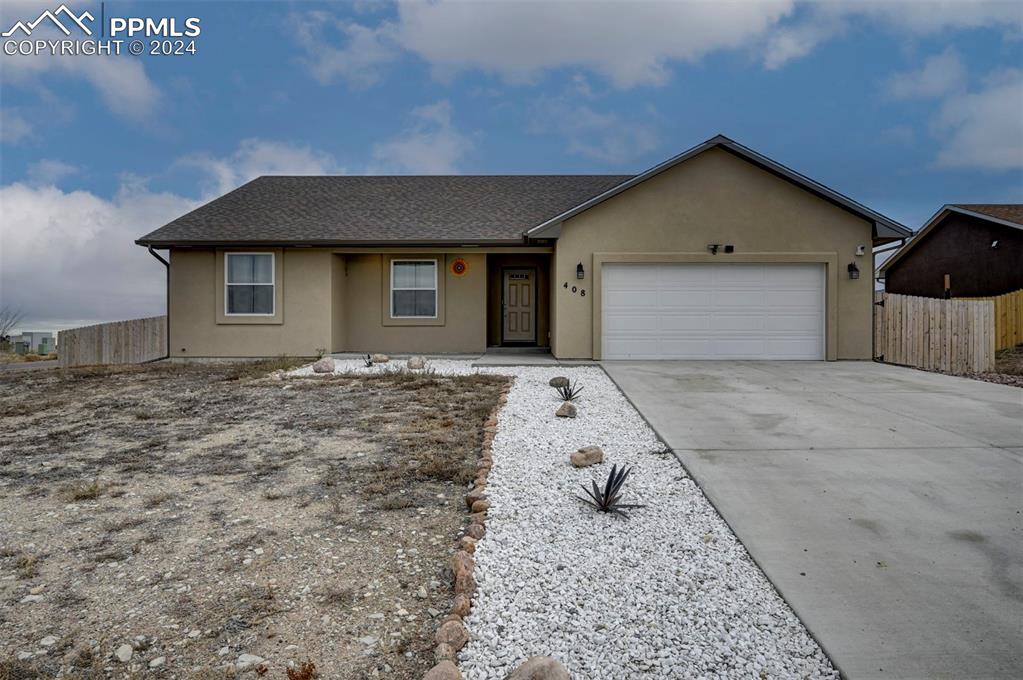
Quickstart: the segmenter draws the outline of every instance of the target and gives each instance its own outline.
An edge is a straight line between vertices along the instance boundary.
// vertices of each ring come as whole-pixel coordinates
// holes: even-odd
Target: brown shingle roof
[[[521,242],[527,230],[625,181],[629,176],[598,175],[507,176],[262,176],[200,207],[135,241],[140,244],[156,246],[215,244],[367,244],[389,242],[418,243],[453,242]]]
[[[953,206],[966,210],[987,215],[1019,224],[1023,225],[1023,204],[956,204]]]

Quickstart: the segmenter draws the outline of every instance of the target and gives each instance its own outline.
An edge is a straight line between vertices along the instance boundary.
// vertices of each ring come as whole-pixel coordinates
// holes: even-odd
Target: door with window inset
[[[535,330],[535,284],[536,274],[534,269],[506,269],[504,273],[503,298],[503,328],[502,341],[509,343],[532,343],[536,341]]]

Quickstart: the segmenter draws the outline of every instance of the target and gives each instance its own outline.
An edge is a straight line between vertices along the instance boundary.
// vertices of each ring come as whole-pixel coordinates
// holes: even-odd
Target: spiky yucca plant
[[[582,391],[582,387],[577,387],[577,383],[572,383],[571,385],[563,386],[556,388],[563,401],[574,401]]]
[[[609,513],[615,513],[627,518],[628,514],[622,510],[646,507],[640,504],[625,504],[620,502],[622,495],[621,489],[632,469],[624,467],[620,470],[614,464],[603,489],[599,487],[596,481],[592,481],[592,490],[584,486],[582,487],[589,497],[576,496],[581,500],[591,505],[599,511]]]

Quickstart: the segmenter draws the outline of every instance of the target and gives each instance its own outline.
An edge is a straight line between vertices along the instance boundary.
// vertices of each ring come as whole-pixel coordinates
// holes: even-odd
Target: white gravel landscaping
[[[839,677],[827,658],[691,479],[601,369],[594,367],[500,367],[473,369],[467,361],[431,361],[429,367],[439,373],[489,372],[517,376],[500,416],[487,488],[490,505],[486,533],[474,554],[478,587],[471,614],[464,620],[472,638],[459,654],[459,666],[466,680],[501,680],[528,656],[555,656],[578,679],[736,677],[746,678]],[[575,497],[592,478],[603,482],[614,463],[634,466],[625,488],[625,502],[647,504],[626,518],[600,513]],[[583,386],[576,419],[554,417],[560,400],[548,380],[560,374]],[[569,454],[584,445],[600,445],[606,456],[603,464],[577,470],[569,462]],[[351,361],[338,361],[336,371],[380,371]]]

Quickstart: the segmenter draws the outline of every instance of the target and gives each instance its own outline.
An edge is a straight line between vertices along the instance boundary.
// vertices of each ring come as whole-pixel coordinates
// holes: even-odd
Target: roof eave
[[[215,240],[185,240],[175,239],[171,240],[149,239],[144,237],[134,242],[140,246],[161,249],[180,247],[227,248],[246,247],[275,247],[279,248],[314,247],[365,247],[369,248],[390,247],[453,247],[457,246],[476,247],[510,247],[527,245],[523,239],[504,239],[398,240],[382,240],[381,241],[318,239],[288,241],[274,240],[239,240],[235,241]]]

